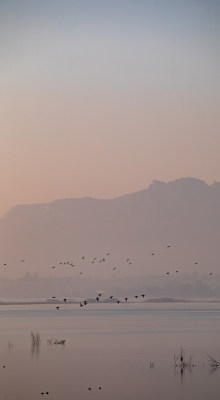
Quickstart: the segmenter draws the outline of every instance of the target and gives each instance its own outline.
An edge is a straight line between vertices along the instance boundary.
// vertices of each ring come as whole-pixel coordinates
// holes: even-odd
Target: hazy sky
[[[145,188],[155,179],[168,181],[179,177],[192,176],[211,182],[220,179],[220,165],[219,161],[220,139],[219,131],[220,121],[219,103],[220,97],[220,53],[219,49],[220,31],[220,0],[26,0],[0,0],[0,46],[1,50],[0,67],[0,149],[1,215],[17,203],[47,202],[58,198],[90,196],[104,198],[113,197]]]

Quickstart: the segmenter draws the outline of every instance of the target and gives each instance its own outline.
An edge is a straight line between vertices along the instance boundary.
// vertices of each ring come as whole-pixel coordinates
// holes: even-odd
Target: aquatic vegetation
[[[65,345],[66,340],[64,339],[55,339],[53,343],[54,344],[58,344]]]
[[[187,360],[184,349],[181,347],[178,354],[174,354],[174,364],[175,370],[179,370],[182,375],[186,368],[187,369],[191,370],[192,367],[194,367],[194,365],[192,362],[193,356],[190,356]]]
[[[41,340],[39,332],[33,332],[32,330],[31,335],[31,342],[33,346],[39,346],[41,342]]]
[[[208,357],[209,361],[209,365],[211,368],[211,369],[215,371],[217,368],[220,368],[220,362],[216,360],[216,359],[209,355]]]

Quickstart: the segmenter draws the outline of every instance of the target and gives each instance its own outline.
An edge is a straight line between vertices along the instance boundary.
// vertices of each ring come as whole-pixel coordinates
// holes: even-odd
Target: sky
[[[202,179],[209,183],[220,180],[219,149],[220,104],[220,52],[219,48],[220,30],[220,2],[216,0],[60,0],[0,0],[0,46],[1,50],[0,67],[0,182],[1,194],[0,217],[16,204],[47,202],[60,198],[85,197],[112,198],[146,188],[154,180],[168,181],[182,177],[190,176]]]

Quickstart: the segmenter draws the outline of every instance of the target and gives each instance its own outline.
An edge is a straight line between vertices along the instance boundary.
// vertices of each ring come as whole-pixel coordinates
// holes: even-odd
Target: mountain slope
[[[12,208],[0,221],[0,241],[1,245],[0,264],[7,263],[8,276],[21,276],[25,271],[38,272],[42,275],[51,274],[51,266],[56,265],[56,274],[61,274],[65,271],[58,268],[59,262],[71,261],[76,263],[89,276],[102,273],[104,277],[112,273],[112,267],[116,263],[123,274],[159,273],[180,268],[185,272],[190,271],[196,268],[203,272],[211,270],[217,272],[219,267],[220,211],[220,182],[209,185],[202,181],[191,178],[183,178],[172,182],[166,183],[155,181],[145,190],[110,200],[101,200],[89,198],[57,200],[49,204],[18,205]],[[101,266],[95,263],[91,266],[92,257],[104,257],[107,252],[111,254],[100,272]],[[126,258],[132,258],[134,267],[132,271],[125,268],[125,262]],[[86,257],[82,264],[82,256]],[[21,258],[27,261],[21,263]]]

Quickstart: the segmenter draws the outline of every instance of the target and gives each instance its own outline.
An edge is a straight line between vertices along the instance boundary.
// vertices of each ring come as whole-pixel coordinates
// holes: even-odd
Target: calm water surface
[[[81,308],[77,305],[62,305],[58,312],[55,305],[40,305],[0,306],[0,400],[35,400],[39,399],[58,400],[92,400],[96,399],[111,400],[164,400],[168,399],[193,400],[220,400],[220,368],[214,371],[209,368],[208,354],[220,360],[220,303],[128,304],[90,304]],[[181,373],[180,368],[174,368],[173,356],[179,352],[181,345],[184,349],[187,357],[193,356],[193,368],[185,368]],[[41,343],[39,347],[31,347],[30,331],[40,331]],[[47,338],[66,339],[66,345],[53,344],[48,346]],[[12,343],[14,347],[8,348],[8,342]],[[154,362],[154,368],[150,368],[150,362]],[[40,393],[49,391],[48,395]]]

